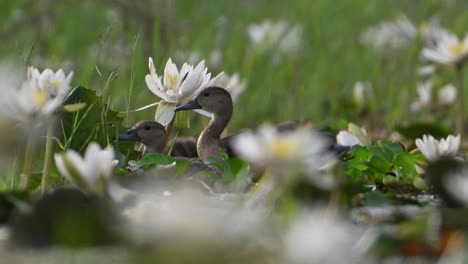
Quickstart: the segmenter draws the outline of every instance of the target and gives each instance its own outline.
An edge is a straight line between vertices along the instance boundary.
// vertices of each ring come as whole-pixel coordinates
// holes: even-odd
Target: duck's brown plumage
[[[213,114],[212,119],[202,132],[197,141],[197,152],[200,159],[205,160],[211,156],[219,156],[223,148],[230,151],[229,144],[229,139],[221,139],[221,135],[228,124],[231,118],[233,111],[233,105],[231,96],[225,89],[218,87],[209,87],[201,91],[194,100],[177,108],[175,111],[195,109],[202,109]]]
[[[166,132],[164,126],[155,121],[140,121],[132,128],[123,133],[118,136],[118,140],[135,141],[139,142],[145,146],[144,153],[159,153],[168,154],[169,152],[173,156],[192,158],[197,157],[196,144],[196,140],[191,137],[186,137],[176,138],[172,144],[166,144]]]
[[[166,154],[170,151],[172,156],[179,160],[191,160],[190,164],[185,173],[187,175],[191,176],[203,171],[208,171],[214,173],[219,173],[219,171],[211,166],[199,160],[192,160],[197,157],[196,142],[194,138],[187,137],[177,138],[172,145],[166,146],[166,134],[164,126],[155,121],[139,121],[134,127],[119,135],[118,140],[135,141],[139,142],[145,146],[143,154],[150,153],[161,153]]]

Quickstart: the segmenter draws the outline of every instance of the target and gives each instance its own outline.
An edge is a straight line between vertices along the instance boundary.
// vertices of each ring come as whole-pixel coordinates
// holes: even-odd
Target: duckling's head
[[[222,88],[218,87],[208,87],[199,92],[195,99],[183,105],[176,108],[176,111],[185,110],[198,109],[202,109],[208,112],[215,114],[231,113],[233,105],[231,96],[228,91]]]
[[[166,134],[164,126],[159,123],[155,121],[139,121],[134,127],[119,135],[117,139],[124,141],[137,141],[152,149],[162,151],[165,145]]]

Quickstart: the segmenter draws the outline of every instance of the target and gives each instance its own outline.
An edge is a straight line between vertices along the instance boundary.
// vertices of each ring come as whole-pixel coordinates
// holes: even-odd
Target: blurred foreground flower
[[[319,210],[306,213],[304,213],[294,220],[285,236],[284,243],[284,263],[300,264],[305,263],[365,263],[365,255],[373,244],[376,238],[376,234],[368,230],[363,229],[336,216],[329,216],[325,210]]]
[[[273,22],[269,20],[266,20],[259,24],[253,24],[249,25],[247,31],[250,41],[255,48],[260,50],[267,49],[276,49],[284,54],[290,54],[296,52],[302,46],[302,41],[303,27],[299,25],[290,26],[286,21]]]
[[[464,39],[460,41],[456,35],[452,34],[444,34],[437,40],[437,44],[433,47],[424,48],[422,51],[422,57],[426,59],[434,62],[440,64],[448,64],[459,65],[464,63],[468,58],[468,33]]]
[[[8,90],[8,91],[4,98],[6,104],[2,111],[11,118],[17,120],[27,122],[38,117],[47,117],[53,114],[56,109],[61,105],[69,93],[71,79],[73,75],[72,71],[66,77],[64,71],[60,69],[54,72],[50,69],[45,69],[42,73],[37,69],[29,66],[27,74],[27,79],[18,90],[14,89]]]
[[[152,251],[147,251],[149,256],[159,260],[164,259],[179,263],[249,263],[260,258],[270,259],[275,255],[271,249],[276,248],[278,240],[274,238],[271,225],[255,211],[250,211],[238,206],[237,200],[220,195],[207,195],[190,187],[171,191],[167,196],[167,191],[158,197],[154,195],[145,197],[140,196],[134,208],[129,210],[125,214],[129,221],[128,232],[135,244],[144,246],[145,248],[152,247]]]
[[[307,127],[299,128],[292,131],[279,132],[273,125],[262,125],[256,133],[252,132],[243,133],[237,136],[234,140],[234,148],[237,153],[251,163],[266,167],[288,169],[295,169],[307,173],[314,173],[328,163],[334,160],[331,155],[327,156],[327,140],[323,138]]]
[[[95,142],[91,142],[87,148],[84,156],[82,158],[75,150],[69,150],[65,153],[61,154],[55,154],[55,163],[60,173],[72,183],[77,186],[89,191],[97,191],[99,181],[103,180],[107,181],[111,178],[115,164],[114,159],[114,151],[112,146],[109,146],[103,149]]]
[[[162,99],[159,103],[156,113],[155,120],[164,125],[168,125],[173,119],[175,115],[175,108],[178,104],[182,104],[187,102],[191,99],[196,96],[200,89],[204,88],[211,81],[211,74],[205,66],[205,62],[202,61],[194,67],[190,64],[184,63],[180,71],[170,58],[165,65],[164,76],[159,76],[156,71],[152,58],[149,58],[149,64],[150,74],[147,74],[145,79],[148,87],[153,93]]]
[[[416,139],[415,143],[418,148],[427,160],[432,161],[436,160],[442,157],[454,157],[458,154],[460,147],[460,135],[454,136],[450,135],[446,138],[439,141],[434,138],[433,136],[429,135],[423,135],[423,139]]]

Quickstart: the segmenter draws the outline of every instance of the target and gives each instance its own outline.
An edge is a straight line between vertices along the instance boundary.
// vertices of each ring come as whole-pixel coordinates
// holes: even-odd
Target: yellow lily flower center
[[[462,42],[460,43],[454,44],[448,47],[449,51],[452,55],[460,55],[464,53],[468,52],[468,44]]]
[[[179,79],[179,75],[169,75],[168,78],[168,82],[170,83],[166,84],[171,87],[175,87],[173,86],[176,85],[178,83]]]
[[[45,102],[47,98],[47,92],[45,90],[39,89],[39,91],[38,89],[34,95],[34,99],[37,106],[42,106]]]
[[[270,143],[269,148],[270,152],[274,155],[274,157],[281,159],[285,159],[293,155],[296,148],[294,144],[288,140],[279,138],[279,139],[274,140],[276,141]]]

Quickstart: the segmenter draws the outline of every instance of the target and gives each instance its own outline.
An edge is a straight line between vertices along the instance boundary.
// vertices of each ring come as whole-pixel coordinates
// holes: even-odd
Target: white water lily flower
[[[361,41],[367,44],[372,46],[376,49],[380,51],[394,50],[410,45],[414,40],[417,37],[418,31],[416,28],[406,16],[400,15],[393,21],[387,22],[383,22],[375,26],[370,28],[363,33],[361,37]]]
[[[353,98],[358,105],[364,105],[367,99],[368,100],[370,96],[370,95],[372,92],[372,87],[370,83],[369,82],[365,82],[359,81],[355,83],[353,87]]]
[[[463,63],[467,59],[468,55],[468,33],[464,39],[460,41],[456,35],[452,34],[444,34],[437,40],[437,44],[433,47],[424,48],[422,51],[422,57],[426,59],[434,62],[440,64],[456,64]]]
[[[234,104],[238,99],[240,95],[244,92],[246,85],[246,81],[241,79],[239,73],[235,73],[230,76],[226,74],[219,75],[219,77],[215,79],[215,81],[209,86],[217,86],[223,88],[229,92],[232,98]]]
[[[61,105],[68,95],[70,90],[70,84],[73,74],[72,72],[66,76],[62,68],[54,72],[50,69],[46,69],[42,73],[37,69],[33,67],[28,67],[27,75],[27,79],[22,85],[19,90],[9,90],[7,95],[4,96],[10,99],[4,103],[6,103],[5,107],[11,114],[11,118],[26,121],[39,116],[49,116]]]
[[[254,164],[271,168],[288,169],[294,168],[307,174],[314,174],[326,165],[334,161],[333,156],[327,152],[328,141],[307,127],[299,128],[293,131],[279,132],[273,125],[262,125],[257,132],[250,132],[242,133],[235,137],[233,146],[236,152],[242,157]]]
[[[299,25],[290,26],[287,21],[283,21],[273,22],[270,20],[266,20],[259,24],[252,24],[248,26],[247,32],[250,40],[253,46],[258,49],[268,49],[277,48],[281,52],[285,54],[289,54],[295,52],[301,47],[302,43],[302,37],[303,27]]]
[[[156,95],[162,99],[159,106],[156,115],[156,121],[160,122],[161,124],[166,125],[172,120],[175,114],[175,107],[179,104],[184,104],[196,96],[200,89],[204,88],[208,83],[210,81],[211,75],[205,66],[205,61],[202,61],[194,67],[190,64],[184,63],[180,71],[175,63],[173,63],[171,58],[167,61],[164,72],[164,76],[159,76],[156,72],[152,58],[150,56],[148,65],[149,63],[150,74],[146,75],[145,80],[149,89]]]
[[[310,212],[304,212],[296,218],[288,229],[284,237],[284,259],[283,263],[299,264],[306,263],[367,263],[365,260],[365,255],[376,240],[377,236],[374,232],[365,229],[346,221],[346,220],[336,216],[327,215],[327,211],[322,209]]]
[[[206,87],[215,86],[223,88],[229,92],[231,96],[233,103],[236,103],[240,95],[244,92],[246,85],[246,81],[241,79],[238,73],[235,73],[231,76],[224,73],[220,73],[207,84]],[[196,109],[193,111],[204,116],[212,118],[213,114],[206,111],[202,109]]]
[[[55,162],[60,174],[69,180],[69,181],[78,186],[90,190],[95,190],[97,182],[103,179],[107,181],[112,175],[115,164],[114,159],[114,151],[112,146],[109,146],[103,149],[95,142],[91,142],[88,146],[83,157],[80,156],[80,154],[73,150],[69,150],[65,153],[61,154],[55,154]]]
[[[440,105],[451,105],[456,101],[457,93],[457,88],[452,84],[447,84],[440,89],[438,95],[438,101]]]
[[[417,112],[417,111],[421,111],[421,109],[426,107],[431,104],[432,98],[432,91],[433,87],[432,82],[428,81],[424,82],[421,82],[417,84],[417,89],[418,97],[417,101],[413,102],[411,106],[411,110]]]
[[[138,194],[136,198],[135,206],[126,210],[126,216],[129,221],[128,231],[131,239],[139,243],[150,243],[154,241],[161,245],[160,250],[171,250],[175,252],[192,252],[190,256],[193,257],[193,249],[196,247],[201,256],[221,245],[227,250],[238,249],[247,249],[242,245],[247,245],[248,250],[258,246],[258,242],[268,238],[272,232],[271,225],[256,211],[243,208],[238,206],[237,200],[224,199],[214,195],[207,195],[198,190],[192,189],[177,189],[169,191],[165,189],[156,192],[153,187],[152,196]],[[226,255],[221,255],[224,260],[226,260]],[[205,264],[206,261],[199,261]],[[220,236],[225,239],[220,240]]]
[[[445,37],[450,35],[451,33],[447,30],[441,27],[438,19],[432,18],[427,22],[423,21],[420,25],[419,29],[421,37],[424,43],[423,43],[425,47],[435,47],[437,44],[438,40]]]
[[[351,147],[355,145],[363,145],[363,144],[359,139],[358,137],[351,133],[347,131],[340,131],[336,136],[336,140],[338,144]]]
[[[444,139],[436,140],[433,136],[429,135],[423,135],[423,139],[416,139],[415,143],[418,148],[423,155],[427,160],[432,161],[436,160],[441,157],[446,156],[451,157],[455,157],[459,151],[460,147],[460,135],[455,136],[451,135]]]

